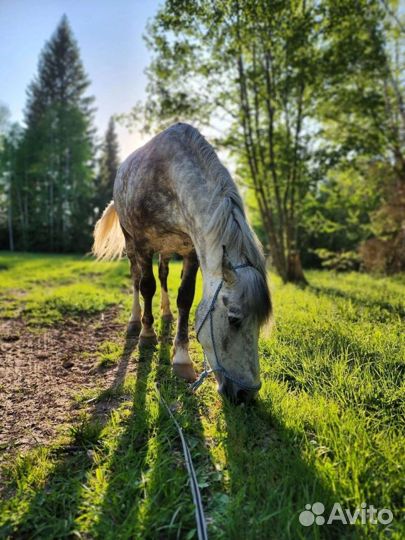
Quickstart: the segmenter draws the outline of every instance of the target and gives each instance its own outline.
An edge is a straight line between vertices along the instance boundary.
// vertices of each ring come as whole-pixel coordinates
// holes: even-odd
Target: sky
[[[39,55],[45,43],[49,39],[56,28],[63,14],[67,15],[75,37],[78,42],[84,67],[91,81],[88,93],[95,96],[97,109],[95,120],[99,135],[104,135],[110,115],[128,112],[137,101],[145,99],[146,78],[144,71],[151,57],[142,38],[148,20],[154,15],[161,1],[157,0],[0,0],[0,101],[10,109],[12,121],[22,122],[26,98],[26,88],[36,73]],[[141,135],[135,132],[131,133],[120,125],[117,129],[119,139],[122,159],[144,142]]]

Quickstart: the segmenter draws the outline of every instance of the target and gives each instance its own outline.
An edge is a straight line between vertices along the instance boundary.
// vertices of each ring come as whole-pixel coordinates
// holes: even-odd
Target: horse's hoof
[[[172,323],[174,321],[174,317],[173,314],[169,313],[170,314],[165,314],[161,316],[162,321],[165,323]]]
[[[195,381],[197,379],[197,375],[192,365],[188,364],[173,364],[173,370],[176,376],[190,383]]]
[[[127,327],[126,336],[127,338],[138,339],[141,329],[141,323],[137,321],[132,321],[130,322],[129,322]]]
[[[140,336],[139,339],[139,346],[142,347],[154,347],[158,344],[158,340],[156,335],[151,335],[153,336]]]

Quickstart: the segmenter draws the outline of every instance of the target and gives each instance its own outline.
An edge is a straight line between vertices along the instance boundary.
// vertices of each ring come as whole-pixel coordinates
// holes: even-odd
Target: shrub
[[[315,252],[321,260],[322,267],[332,270],[339,271],[345,271],[358,270],[360,261],[359,256],[355,251],[346,251],[334,252],[323,248],[315,250]]]

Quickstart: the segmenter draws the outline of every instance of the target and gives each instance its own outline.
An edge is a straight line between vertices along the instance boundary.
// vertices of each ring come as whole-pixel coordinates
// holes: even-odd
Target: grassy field
[[[174,427],[157,398],[154,383],[159,382],[163,396],[169,402],[185,432],[192,450],[206,512],[210,539],[391,538],[404,538],[403,515],[405,437],[404,433],[404,353],[405,277],[379,278],[353,273],[308,272],[309,287],[303,289],[283,284],[271,275],[275,320],[271,335],[261,337],[260,350],[263,384],[258,401],[250,407],[234,407],[221,401],[211,378],[194,395],[170,373],[171,328],[162,326],[158,317],[159,295],[155,296],[155,312],[161,340],[156,349],[135,350],[125,341],[124,332],[130,305],[130,285],[127,262],[95,263],[89,258],[1,254],[0,259],[0,317],[24,321],[36,334],[58,325],[63,326],[67,320],[96,317],[115,306],[115,316],[123,328],[117,335],[99,336],[97,351],[82,351],[108,372],[115,364],[128,362],[137,369],[108,388],[77,389],[72,399],[80,411],[80,420],[65,426],[49,442],[19,455],[12,451],[5,461],[0,518],[0,538],[58,538],[143,539],[196,538],[193,506],[179,440]],[[345,525],[340,522],[304,527],[298,518],[305,505],[322,501],[327,518],[335,502],[352,511],[362,503],[392,510],[394,518],[390,525],[363,523]],[[180,272],[180,263],[172,263],[169,279],[174,308]],[[196,364],[201,369],[201,350],[192,331],[191,351]],[[101,417],[95,413],[94,403],[105,405],[106,414]],[[200,277],[197,298],[201,289]]]

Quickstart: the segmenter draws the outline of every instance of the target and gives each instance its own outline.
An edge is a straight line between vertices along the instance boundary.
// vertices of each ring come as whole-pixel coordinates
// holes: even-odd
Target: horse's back
[[[135,236],[140,243],[141,237],[150,244],[153,250],[161,252],[167,251],[181,253],[189,250],[193,247],[186,233],[187,225],[184,218],[184,210],[180,194],[184,190],[192,189],[188,185],[179,186],[179,182],[185,183],[194,181],[194,174],[180,174],[191,168],[195,171],[195,165],[183,139],[182,134],[184,124],[173,126],[162,132],[153,138],[146,144],[134,152],[123,162],[118,171],[114,187],[114,200],[121,224],[129,236]]]

